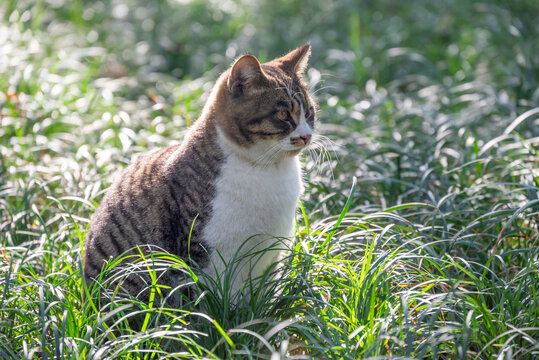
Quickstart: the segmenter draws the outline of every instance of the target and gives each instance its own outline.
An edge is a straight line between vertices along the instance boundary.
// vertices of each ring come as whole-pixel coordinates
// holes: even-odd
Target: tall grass
[[[5,1],[0,7],[0,359],[262,358],[391,359],[533,359],[539,357],[539,198],[539,121],[537,4],[529,0],[473,2],[380,1],[375,4],[354,1],[294,3],[285,1],[189,2],[127,0],[123,1]],[[232,293],[227,282],[244,262],[233,260],[219,282],[171,255],[157,252],[126,269],[116,260],[97,285],[87,287],[82,276],[82,244],[89,221],[108,185],[124,166],[151,149],[181,141],[188,125],[194,121],[217,74],[246,49],[268,60],[308,40],[313,45],[313,59],[306,79],[321,104],[318,146],[303,156],[307,189],[298,212],[295,239],[275,239],[275,247],[286,249],[286,256],[239,292]],[[132,272],[148,273],[150,302],[134,300],[113,285]],[[179,308],[171,308],[156,280],[164,268],[183,273]],[[253,264],[260,254],[251,254]]]

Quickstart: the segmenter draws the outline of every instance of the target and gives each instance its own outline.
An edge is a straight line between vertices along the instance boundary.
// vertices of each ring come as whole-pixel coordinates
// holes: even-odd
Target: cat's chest
[[[289,237],[292,233],[296,206],[302,188],[299,163],[296,157],[288,159],[278,166],[262,167],[255,167],[234,156],[229,156],[222,166],[220,175],[216,181],[215,196],[212,202],[212,212],[204,230],[204,237],[209,246],[219,249],[224,249],[228,246],[235,247],[252,235],[265,234],[280,237]]]

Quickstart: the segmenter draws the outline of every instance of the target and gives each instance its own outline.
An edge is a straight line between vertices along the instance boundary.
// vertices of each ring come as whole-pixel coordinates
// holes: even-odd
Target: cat
[[[246,240],[248,245],[241,248],[242,252],[262,250],[268,247],[275,241],[275,237],[290,238],[293,234],[295,214],[299,196],[303,190],[300,163],[297,155],[310,144],[316,120],[317,105],[302,79],[311,51],[311,45],[307,44],[262,65],[251,53],[241,56],[219,77],[199,118],[193,125],[180,145],[171,146],[144,157],[127,168],[119,179],[110,187],[93,217],[84,240],[84,275],[88,286],[96,279],[107,261],[125,252],[147,244],[160,248],[185,260],[194,262],[213,278],[218,277]],[[244,266],[232,281],[232,291],[238,291],[245,280],[258,278],[277,258],[279,253],[270,251],[265,253],[253,269]],[[144,297],[140,279],[131,275],[121,285],[133,296]],[[172,287],[176,284],[173,274],[164,274],[159,281]]]

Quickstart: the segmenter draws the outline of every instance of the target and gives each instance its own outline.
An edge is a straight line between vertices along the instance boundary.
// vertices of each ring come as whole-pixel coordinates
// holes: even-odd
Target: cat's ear
[[[257,84],[262,82],[267,79],[263,71],[260,63],[256,57],[249,54],[247,54],[240,57],[233,65],[227,82],[227,86],[234,95],[238,96],[244,93]]]
[[[311,54],[311,48],[310,44],[306,44],[275,60],[280,63],[282,68],[286,71],[297,74],[299,77],[303,74],[308,64],[308,61]]]

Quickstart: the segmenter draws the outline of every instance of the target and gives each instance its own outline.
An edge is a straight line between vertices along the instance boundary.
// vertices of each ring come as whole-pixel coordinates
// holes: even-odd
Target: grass
[[[533,359],[539,357],[539,151],[539,51],[536,1],[423,1],[333,2],[312,0],[307,4],[284,1],[234,2],[114,1],[5,1],[0,6],[0,359],[194,358],[457,359]],[[217,75],[245,50],[268,60],[310,40],[314,52],[307,78],[320,103],[319,145],[303,157],[307,187],[297,218],[297,235],[288,246],[276,239],[276,247],[289,246],[287,258],[242,292],[231,294],[226,282],[216,284],[171,255],[156,253],[128,269],[110,268],[109,281],[126,271],[149,272],[155,283],[149,305],[96,287],[86,288],[81,275],[81,246],[89,221],[105,191],[122,168],[147,151],[181,141],[187,128],[196,118]],[[183,271],[186,281],[179,309],[168,308],[155,281],[162,268]],[[238,268],[235,262],[226,271],[230,278]]]

